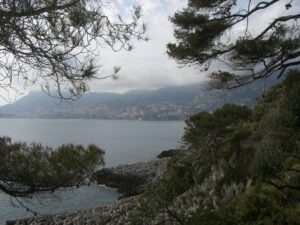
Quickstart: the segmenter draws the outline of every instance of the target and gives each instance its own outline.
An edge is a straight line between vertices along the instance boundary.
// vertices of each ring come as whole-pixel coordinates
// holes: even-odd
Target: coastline
[[[53,225],[70,224],[77,225],[88,224],[107,225],[128,224],[128,218],[130,214],[138,205],[139,194],[143,193],[147,187],[159,179],[165,170],[170,157],[165,157],[152,160],[126,165],[120,165],[115,167],[107,168],[95,172],[101,174],[93,177],[93,181],[98,183],[99,186],[106,188],[116,188],[121,195],[119,199],[111,204],[90,209],[79,211],[75,213],[69,213],[57,214],[39,217],[35,217],[6,221],[6,225]],[[109,176],[103,176],[100,171],[105,171],[105,175],[111,175]]]
[[[100,185],[104,185],[110,188],[116,188],[119,193],[121,194],[120,198],[135,196],[140,194],[146,190],[147,186],[159,179],[165,170],[169,158],[163,158],[161,159],[157,159],[126,165],[120,165],[115,167],[107,168],[102,169],[95,172],[91,177],[91,181],[96,182]]]

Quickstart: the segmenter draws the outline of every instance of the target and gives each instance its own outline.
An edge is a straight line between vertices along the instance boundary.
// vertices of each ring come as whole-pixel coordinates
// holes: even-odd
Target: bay
[[[105,159],[106,167],[115,166],[121,164],[128,164],[153,159],[163,150],[180,147],[180,140],[184,131],[184,122],[178,121],[136,121],[114,120],[107,120],[55,119],[0,119],[0,136],[9,136],[14,141],[34,142],[53,147],[68,143],[85,145],[94,144],[105,150]],[[95,185],[72,190],[66,190],[59,193],[58,198],[51,199],[34,199],[26,203],[29,207],[42,214],[48,214],[68,212],[85,209],[108,204],[117,199],[118,194],[115,190],[109,189]],[[19,208],[12,206],[10,197],[0,192],[0,224],[5,224],[6,220],[33,216],[32,213],[28,212],[22,207]]]

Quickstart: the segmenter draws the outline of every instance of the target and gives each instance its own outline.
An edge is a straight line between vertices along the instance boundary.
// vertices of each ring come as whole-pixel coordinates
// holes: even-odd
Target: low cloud
[[[186,5],[186,1],[174,0],[139,0],[133,1],[119,0],[117,6],[119,12],[123,12],[127,16],[131,6],[139,4],[142,8],[143,12],[143,19],[147,25],[148,29],[146,35],[151,39],[147,42],[135,42],[134,50],[130,52],[123,51],[116,53],[107,48],[101,50],[101,55],[98,62],[102,65],[99,75],[110,74],[114,66],[121,66],[122,69],[119,75],[120,79],[113,81],[109,79],[98,81],[94,81],[89,85],[93,91],[113,91],[122,92],[134,89],[160,88],[164,86],[177,85],[199,82],[203,80],[204,76],[199,75],[199,72],[193,68],[180,68],[173,60],[169,59],[166,53],[166,47],[167,43],[174,41],[172,24],[169,20],[169,16],[173,15],[176,11],[181,9]]]
[[[97,92],[105,91],[116,92],[123,92],[135,89],[148,89],[159,88],[164,86],[181,85],[204,81],[205,77],[197,67],[191,67],[181,68],[176,64],[174,60],[168,58],[166,51],[166,47],[167,43],[175,41],[173,34],[173,26],[168,18],[177,11],[187,6],[187,0],[117,0],[111,2],[110,6],[104,10],[108,16],[116,18],[117,13],[123,15],[125,18],[129,16],[134,5],[141,5],[143,12],[143,20],[148,26],[147,35],[150,40],[147,42],[135,42],[133,51],[130,52],[122,51],[115,53],[109,47],[99,48],[100,55],[97,59],[98,64],[101,65],[98,76],[105,76],[112,73],[115,65],[123,67],[119,74],[120,79],[114,81],[110,79],[100,80],[94,80],[90,82],[91,90]],[[291,12],[286,10],[284,5],[291,0],[287,0],[274,5],[268,12],[258,12],[249,22],[249,30],[254,34],[267,25],[276,17]],[[241,24],[229,32],[225,40],[229,42],[236,40],[236,35],[245,31],[246,24]],[[296,6],[290,10],[297,10]],[[252,2],[253,6],[258,0]],[[293,4],[300,3],[296,0]],[[0,100],[0,104],[4,102]]]

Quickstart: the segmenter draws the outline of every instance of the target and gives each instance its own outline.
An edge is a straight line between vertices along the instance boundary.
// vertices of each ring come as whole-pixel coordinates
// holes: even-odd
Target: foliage
[[[299,123],[298,119],[299,112],[298,108],[300,96],[299,88],[300,86],[299,72],[293,71],[289,75],[285,81],[278,88],[273,94],[264,96],[258,105],[257,110],[261,113],[263,106],[265,111],[260,116],[257,126],[257,134],[260,140],[252,166],[255,176],[275,186],[279,189],[285,191],[289,190],[290,191],[300,191],[300,185],[299,168],[300,164],[299,139]]]
[[[223,70],[221,71],[214,71],[211,76],[212,80],[212,84],[215,88],[232,87],[240,86],[271,75],[276,72],[278,77],[282,76],[287,69],[299,65],[300,47],[299,31],[300,31],[298,22],[300,18],[299,4],[298,0],[285,1],[273,0],[266,1],[218,0],[189,0],[187,7],[175,13],[170,19],[175,26],[174,35],[177,41],[176,43],[168,43],[167,50],[168,55],[179,63],[185,65],[200,65],[205,71],[209,69],[212,63]],[[257,21],[257,15],[272,13],[274,7],[281,8],[284,12],[279,15],[274,16],[271,21]],[[260,26],[255,25],[260,22]]]
[[[105,12],[109,7],[105,1],[99,0],[37,0],[0,1],[0,88],[2,93],[12,90],[19,92],[15,85],[24,84],[25,87],[38,82],[42,85],[42,89],[50,95],[63,99],[73,100],[78,98],[88,90],[88,82],[92,79],[101,79],[115,76],[121,68],[115,68],[112,75],[101,76],[97,75],[98,66],[95,61],[96,51],[99,46],[109,46],[114,52],[123,49],[130,51],[132,47],[132,39],[144,40],[145,25],[140,23],[141,13],[141,7],[134,7],[130,18],[123,20],[121,16],[115,15],[109,18]],[[68,187],[81,184],[85,179],[89,177],[96,167],[103,164],[103,151],[97,147],[93,145],[87,147],[70,145],[64,145],[56,149],[45,147],[39,144],[12,143],[10,138],[0,138],[0,189],[10,195],[18,197],[29,197],[34,193],[48,191],[53,191],[61,187]]]
[[[185,134],[183,137],[184,143],[190,148],[196,149],[190,155],[184,152],[173,157],[168,163],[167,170],[161,180],[144,193],[140,201],[140,206],[137,213],[132,218],[132,224],[153,224],[155,219],[161,224],[171,221],[180,224],[187,224],[187,219],[184,213],[178,211],[174,205],[177,201],[177,197],[184,193],[194,186],[202,183],[205,179],[211,175],[211,167],[218,161],[222,154],[221,145],[216,150],[212,145],[207,143],[211,142],[220,137],[232,136],[232,142],[238,142],[249,134],[240,134],[239,139],[237,133],[235,133],[232,124],[239,126],[242,120],[247,120],[250,116],[250,111],[248,107],[228,104],[212,113],[202,112],[191,117],[187,122],[187,126]],[[238,171],[240,167],[235,170]]]
[[[194,182],[192,175],[192,168],[189,160],[183,160],[183,155],[177,154],[179,155],[174,156],[168,164],[168,168],[164,175],[158,183],[156,183],[145,192],[140,200],[140,205],[136,213],[130,217],[131,224],[138,225],[144,224],[146,225],[150,224],[154,224],[155,217],[159,224],[160,223],[163,224],[169,222],[175,222],[183,224],[185,220],[184,216],[179,213],[174,209],[173,205],[176,199],[176,197],[188,190]]]
[[[230,104],[226,104],[221,108],[212,113],[202,112],[190,117],[186,122],[186,131],[182,139],[185,144],[190,148],[196,148],[202,146],[204,141],[208,138],[210,139],[215,138],[213,139],[221,138],[228,133],[232,132],[232,127],[237,126],[241,122],[248,119],[250,116],[250,110],[246,106],[242,106]]]
[[[264,94],[255,108],[249,109],[243,106],[233,105],[226,105],[212,113],[201,112],[189,118],[186,122],[186,128],[183,141],[188,151],[172,159],[162,180],[147,192],[143,196],[141,201],[145,203],[140,206],[138,212],[143,212],[137,215],[141,218],[146,219],[132,224],[151,224],[171,218],[176,224],[187,225],[227,224],[250,225],[268,224],[272,225],[297,224],[299,220],[300,182],[299,121],[300,74],[296,71],[292,71],[282,83],[272,88]],[[182,194],[199,187],[204,192],[195,192],[202,203],[196,206],[197,210],[189,213],[180,210],[179,200]],[[220,200],[218,206],[210,200],[210,195]],[[242,185],[242,189],[232,189],[236,192],[230,196],[230,188]]]
[[[286,201],[281,193],[275,187],[259,184],[249,189],[243,194],[237,197],[227,206],[217,211],[204,211],[193,214],[188,223],[190,225],[205,225],[209,224],[232,225],[270,225],[297,225],[300,219],[299,215],[300,209],[296,204]]]
[[[24,81],[25,86],[38,82],[42,82],[42,88],[49,94],[68,99],[75,99],[79,96],[88,91],[87,82],[92,79],[102,79],[110,76],[114,77],[120,68],[115,68],[112,75],[100,76],[96,74],[99,65],[96,64],[94,57],[97,53],[96,51],[99,46],[107,46],[116,51],[123,49],[128,50],[132,49],[131,41],[134,37],[139,40],[144,39],[143,35],[145,30],[145,26],[139,22],[141,17],[141,11],[140,7],[134,7],[132,14],[132,18],[125,21],[120,16],[114,15],[117,19],[108,17],[104,10],[109,10],[109,5],[106,1],[98,0],[91,0],[87,1],[83,0],[41,0],[37,1],[25,0],[16,0],[12,1],[0,1],[0,41],[1,45],[0,54],[1,81],[0,88],[7,91],[11,90],[14,86],[16,81]],[[53,88],[56,93],[50,91],[51,87],[56,87]]]
[[[12,143],[11,139],[6,137],[0,137],[0,190],[14,197],[31,197],[33,194],[45,192],[53,192],[60,188],[77,186],[86,181],[98,166],[105,164],[103,160],[104,151],[94,145],[90,145],[86,148],[80,145],[63,145],[55,149],[49,147],[45,147],[40,144],[33,143],[29,145],[20,142]]]
[[[137,195],[141,193],[141,186],[146,183],[146,179],[143,177],[133,175],[129,175],[125,176],[123,173],[122,175],[113,173],[111,170],[107,169],[101,169],[103,170],[99,170],[92,174],[91,179],[91,181],[95,181],[99,184],[103,184],[109,187],[113,188],[117,188],[118,192],[122,194],[121,198],[125,197],[128,197]]]

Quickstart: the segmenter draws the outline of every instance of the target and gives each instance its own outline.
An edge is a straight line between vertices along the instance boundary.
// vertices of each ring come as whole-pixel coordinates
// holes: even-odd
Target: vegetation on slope
[[[172,158],[164,175],[160,182],[156,184],[141,197],[139,210],[131,217],[132,224],[171,224],[191,225],[228,224],[251,225],[265,224],[272,225],[297,224],[300,220],[300,153],[299,149],[300,119],[300,72],[292,71],[282,83],[272,88],[263,95],[255,108],[251,109],[243,106],[228,104],[212,113],[202,112],[190,117],[186,122],[187,126],[183,139],[187,151]]]

